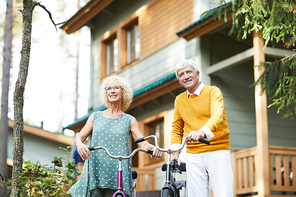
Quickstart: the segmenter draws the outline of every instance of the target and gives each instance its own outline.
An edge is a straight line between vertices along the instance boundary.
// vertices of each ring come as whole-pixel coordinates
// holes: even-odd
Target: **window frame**
[[[167,148],[168,146],[168,139],[169,135],[167,131],[168,117],[168,110],[155,114],[140,121],[139,120],[139,125],[142,132],[144,136],[148,136],[151,135],[150,130],[150,126],[156,123],[160,120],[163,120],[163,143],[164,147],[159,146],[161,147],[159,148]],[[150,158],[150,156],[148,154],[140,152],[139,154],[139,158],[138,163],[139,167],[152,167],[162,166],[162,165],[166,160],[167,157],[165,152],[163,155],[161,158]]]
[[[126,48],[126,63],[127,65],[132,63],[134,61],[139,59],[140,58],[141,46],[140,30],[139,25],[138,18],[135,18],[125,26],[123,28],[124,32],[125,30],[126,40],[126,44],[125,42]],[[137,52],[137,45],[139,45],[139,49]],[[138,38],[138,43],[137,41]],[[130,35],[132,36],[129,36]]]
[[[118,41],[118,51],[117,62],[118,60],[117,68],[117,72],[112,72],[116,74],[129,67],[135,64],[140,60],[142,51],[141,50],[141,34],[139,18],[139,14],[140,13],[136,12],[128,18],[111,30],[106,32],[100,39],[100,69],[99,67],[100,73],[99,78],[100,82],[105,78],[111,74],[113,73],[107,73],[107,43],[114,38],[114,35]],[[130,63],[127,62],[128,58],[127,45],[128,47],[127,40],[128,30],[129,30],[134,27],[135,24],[137,24],[139,32],[139,45],[140,47],[138,57],[129,62]]]
[[[117,40],[116,36],[114,36],[110,38],[105,42],[106,48],[106,74],[107,76],[117,72],[118,71],[118,38]],[[114,47],[116,42],[117,46],[117,48]],[[109,55],[110,57],[110,58],[108,57]],[[117,62],[117,64],[114,63]],[[110,50],[109,48],[110,46]],[[115,54],[116,52],[117,54]]]
[[[110,74],[117,73],[119,70],[118,63],[117,65],[117,70],[116,72],[112,72],[108,73],[107,57],[108,51],[108,44],[113,41],[111,40],[117,39],[118,41],[118,34],[117,29],[114,28],[114,29],[110,31],[105,33],[100,39],[100,79],[101,81],[106,77],[110,75]],[[118,51],[119,53],[119,49],[118,47]],[[119,41],[118,44],[119,46]],[[118,60],[116,61],[118,62]]]

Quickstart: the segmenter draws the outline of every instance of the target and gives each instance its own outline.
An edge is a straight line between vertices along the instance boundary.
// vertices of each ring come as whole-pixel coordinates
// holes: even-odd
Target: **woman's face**
[[[105,87],[108,101],[111,103],[121,102],[123,97],[123,90],[119,83],[117,82],[112,82]]]

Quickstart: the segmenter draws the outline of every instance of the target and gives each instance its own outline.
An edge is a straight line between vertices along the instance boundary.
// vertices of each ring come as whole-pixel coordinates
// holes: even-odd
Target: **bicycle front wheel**
[[[173,195],[173,191],[172,190],[168,188],[164,188],[161,192],[161,197],[175,197]]]

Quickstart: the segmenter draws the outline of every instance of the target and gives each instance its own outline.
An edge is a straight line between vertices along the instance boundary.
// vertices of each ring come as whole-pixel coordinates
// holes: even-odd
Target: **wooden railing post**
[[[258,160],[256,168],[258,188],[258,196],[263,197],[270,194],[270,187],[269,180],[270,182],[269,173],[269,169],[265,166],[269,166],[269,156],[268,151],[269,153],[268,142],[268,131],[267,108],[267,97],[265,93],[261,94],[260,84],[255,86],[255,102],[256,124],[257,147],[258,153]],[[265,57],[263,49],[264,45],[264,41],[262,37],[259,37],[262,35],[262,31],[256,32],[254,30],[253,35],[254,59],[254,65],[259,65],[260,63],[265,61]],[[254,80],[256,81],[263,72],[265,68],[254,68]]]
[[[238,150],[233,150],[232,149],[231,154],[232,168],[234,180],[234,197],[238,196],[237,195],[237,183],[238,179],[237,174],[237,169],[236,156],[236,152],[238,152]]]

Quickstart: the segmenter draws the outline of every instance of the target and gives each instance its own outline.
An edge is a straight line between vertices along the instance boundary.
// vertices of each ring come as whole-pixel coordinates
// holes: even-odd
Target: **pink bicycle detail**
[[[153,154],[153,151],[151,150],[140,148],[136,148],[138,149],[133,150],[131,154],[127,156],[115,156],[110,154],[110,153],[105,147],[101,146],[96,146],[98,147],[89,147],[90,152],[91,151],[99,149],[104,149],[108,156],[114,159],[118,159],[119,162],[117,176],[117,192],[116,190],[112,197],[126,197],[126,195],[123,191],[122,173],[122,160],[124,159],[128,159],[135,155],[138,151],[140,151],[145,152],[149,154]],[[136,197],[136,192],[134,192],[134,197]],[[136,173],[135,170],[134,173]],[[134,178],[134,175],[133,176]]]

